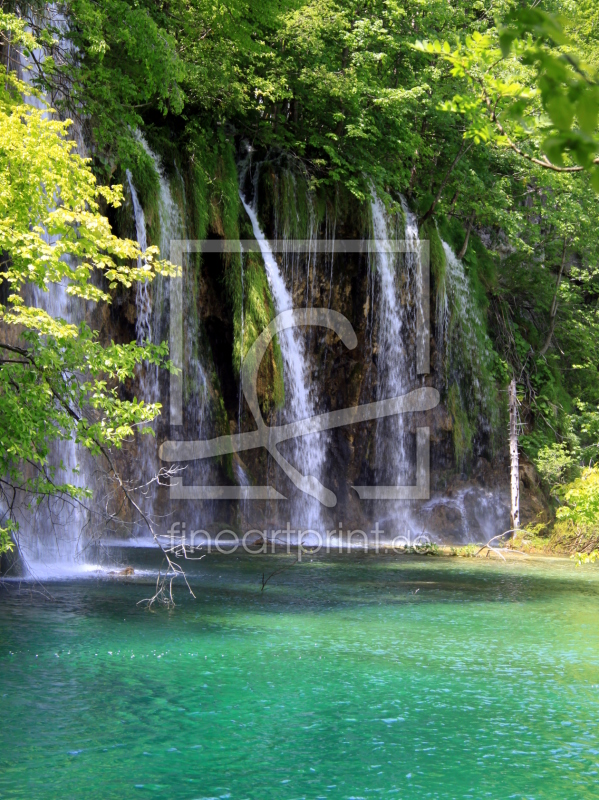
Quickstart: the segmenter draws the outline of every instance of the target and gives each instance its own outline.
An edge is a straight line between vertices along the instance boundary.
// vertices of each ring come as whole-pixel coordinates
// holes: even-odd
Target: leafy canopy
[[[465,138],[508,146],[519,155],[542,167],[556,171],[590,171],[594,188],[599,192],[599,138],[596,133],[599,110],[599,76],[595,68],[584,63],[566,32],[562,19],[538,8],[513,9],[497,26],[483,33],[475,31],[454,47],[447,41],[415,42],[416,49],[438,55],[452,65],[452,77],[466,80],[468,91],[464,94],[456,94],[443,105],[444,110],[460,113],[466,120]],[[532,147],[523,150],[517,143],[522,139]]]

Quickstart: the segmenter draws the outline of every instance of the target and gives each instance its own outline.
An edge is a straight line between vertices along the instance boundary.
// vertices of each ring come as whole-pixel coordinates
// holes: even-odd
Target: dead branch
[[[503,552],[516,553],[526,556],[528,554],[514,548],[504,547],[498,547],[492,544],[495,540],[500,539],[508,534],[527,532],[523,529],[517,529],[513,528],[493,537],[474,554],[474,557],[478,557],[480,553],[487,550],[487,558],[491,552],[500,556],[504,561],[508,561],[503,554]]]

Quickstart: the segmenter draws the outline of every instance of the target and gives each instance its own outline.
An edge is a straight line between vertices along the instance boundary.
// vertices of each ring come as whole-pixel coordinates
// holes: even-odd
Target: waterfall
[[[169,438],[202,438],[211,421],[209,383],[200,348],[200,331],[197,305],[196,272],[184,260],[181,281],[183,340],[182,356],[184,417],[182,426],[168,428],[165,432]],[[160,233],[159,245],[161,258],[171,258],[171,240],[184,240],[186,236],[185,222],[185,186],[183,177],[175,164],[172,185],[161,158],[150,148],[142,135],[138,133],[138,141],[152,160],[159,179],[158,210]],[[136,329],[138,343],[148,341],[154,344],[169,340],[170,324],[180,322],[171,319],[171,280],[158,275],[151,284],[137,284],[136,297],[137,324]],[[163,396],[165,387],[160,379],[165,374],[155,366],[145,363],[139,371],[139,395],[145,402],[162,402],[163,412],[169,407]],[[146,435],[139,438],[138,477],[142,485],[152,480],[160,468],[155,437]],[[142,248],[146,247],[145,217],[131,177],[127,172],[132,201],[138,242]],[[156,521],[164,514],[166,500],[165,491],[161,497],[154,483],[145,496],[144,507],[147,514]],[[189,467],[176,481],[194,484],[211,483],[211,466],[203,462]],[[162,417],[153,423],[154,430],[167,421]],[[181,195],[179,204],[172,195],[175,189]]]
[[[286,405],[286,421],[305,419],[315,415],[315,406],[310,389],[310,367],[306,352],[304,334],[296,328],[283,330],[278,337],[284,364],[284,374]],[[249,205],[240,189],[240,199],[251,222],[254,235],[259,245],[276,313],[293,308],[293,299],[273,252],[260,226],[257,214],[257,179],[254,183],[253,203]],[[321,434],[297,438],[289,443],[291,450],[291,461],[300,472],[320,479],[325,460],[325,438]],[[292,509],[299,518],[292,520],[295,528],[299,525],[304,529],[321,530],[321,511],[316,500],[303,494]],[[310,283],[310,266],[314,255],[311,251],[308,255],[308,271],[306,281],[306,297]]]
[[[49,579],[71,571],[77,566],[83,565],[86,542],[84,532],[89,523],[89,513],[86,506],[92,501],[80,502],[67,496],[51,497],[35,510],[21,509],[23,519],[18,537],[19,550],[29,571],[38,579]],[[68,483],[80,489],[91,488],[94,484],[93,472],[90,468],[88,453],[72,439],[57,439],[52,443],[50,463],[63,468],[57,471],[57,483]],[[52,317],[62,319],[69,323],[77,324],[83,320],[85,313],[85,301],[67,295],[65,281],[58,284],[50,284],[47,291],[34,287],[30,288],[32,304],[44,310]],[[47,243],[52,245],[59,237],[45,236]],[[65,255],[63,259],[74,267],[71,257]]]
[[[475,399],[484,405],[486,398],[480,380],[491,357],[491,346],[485,331],[485,324],[481,313],[473,298],[470,283],[463,264],[457,257],[450,245],[442,240],[446,261],[445,280],[444,285],[440,287],[437,299],[437,325],[439,344],[446,370],[453,369],[458,375],[463,376],[468,372]],[[451,319],[455,320],[457,335],[452,336]]]
[[[89,513],[86,507],[92,500],[80,502],[67,496],[50,497],[38,507],[19,509],[19,531],[17,537],[19,551],[29,572],[39,580],[49,579],[81,569],[85,569],[86,528],[89,524]],[[91,488],[94,484],[93,470],[88,468],[89,454],[71,438],[54,440],[51,447],[50,464],[63,467],[57,471],[57,483],[68,483],[80,489]],[[62,283],[50,285],[46,292],[34,287],[32,292],[34,304],[52,316],[77,324],[84,316],[84,303],[68,296],[66,286]]]
[[[84,564],[87,540],[86,531],[90,522],[89,506],[92,500],[80,502],[66,495],[47,498],[41,505],[29,507],[20,502],[14,510],[20,527],[16,537],[18,549],[26,568],[35,578],[43,580],[95,567]],[[88,453],[70,438],[55,440],[51,446],[50,464],[57,468],[56,479],[57,484],[69,483],[79,489],[90,488],[95,483]],[[85,313],[85,301],[67,295],[65,283],[49,285],[46,292],[34,286],[27,287],[28,301],[45,311],[53,317],[62,319],[69,323],[77,324],[83,320]],[[20,79],[32,86],[40,62],[43,58],[43,51],[37,50],[28,56],[19,51],[18,71]],[[68,24],[63,14],[54,4],[49,4],[39,19],[40,24],[53,26],[58,35],[66,32]],[[79,155],[86,156],[80,126],[74,121],[69,133],[76,143]],[[42,99],[34,95],[24,97],[25,102],[43,111],[51,105],[49,96]],[[60,37],[60,46],[67,54],[73,49],[69,41]],[[46,236],[47,244],[54,244],[59,238]],[[65,261],[75,267],[70,257],[64,256]]]
[[[152,340],[151,321],[151,312],[152,308],[149,284],[147,280],[136,284],[136,333],[137,343],[141,345]],[[142,251],[147,249],[145,217],[133,183],[131,172],[127,168],[126,175],[131,195],[133,207],[137,241]],[[138,267],[142,267],[142,259],[138,256]]]
[[[377,374],[377,400],[402,395],[414,387],[415,375],[415,355],[407,346],[411,339],[414,317],[409,301],[412,294],[417,254],[404,254],[393,251],[392,243],[405,238],[406,243],[414,247],[418,241],[418,231],[416,219],[402,202],[405,219],[405,231],[401,227],[401,215],[388,215],[382,200],[374,193],[371,202],[372,228],[377,245],[377,251],[374,257],[374,266],[378,283],[378,334],[376,354]],[[410,482],[407,468],[410,454],[407,448],[403,417],[397,417],[378,420],[376,434],[376,481],[381,484],[404,484]],[[405,518],[404,506],[397,505],[392,514],[394,522]]]
[[[136,285],[136,309],[137,315],[136,330],[138,342],[147,341],[156,344],[168,338],[167,322],[169,289],[168,281],[158,275],[153,282],[151,290],[147,283]],[[159,178],[159,196],[158,201],[160,232],[160,257],[166,259],[170,257],[170,239],[184,239],[184,232],[179,210],[172,197],[168,179],[158,156],[151,150],[143,136],[139,133],[138,140],[152,160]],[[146,364],[140,375],[140,388],[143,399],[147,402],[158,402],[160,398],[159,371],[155,365]],[[132,199],[138,243],[140,247],[147,246],[144,215],[129,172],[127,173]]]
[[[334,272],[335,239],[337,222],[336,213],[333,216],[332,220],[329,220],[328,211],[328,207],[327,209],[325,223],[325,237],[328,243],[330,241],[330,265],[329,286],[329,290],[327,308],[331,309],[332,292]]]
[[[163,338],[163,328],[162,309],[164,298],[164,281],[162,276],[155,276],[151,290],[147,281],[136,284],[136,338],[139,345],[146,343],[159,343]],[[147,434],[139,437],[139,463],[140,474],[136,476],[136,482],[143,486],[155,476],[159,470],[155,437]],[[164,213],[165,206],[170,209],[172,200],[166,179],[163,175],[159,159],[149,148],[143,137],[139,135],[138,139],[153,161],[160,179],[160,189],[159,206],[161,239],[160,244],[161,257],[165,259],[164,245],[170,243],[170,236],[167,241],[163,230],[173,215]],[[153,364],[145,362],[137,368],[140,398],[148,403],[160,402],[159,369]],[[143,251],[147,248],[145,216],[134,185],[131,173],[128,169],[126,173],[132,201],[137,241]],[[153,518],[156,492],[156,488],[154,484],[145,491],[144,505],[146,513]],[[151,425],[156,432],[156,421]]]
[[[196,389],[195,396],[203,401],[193,408],[191,403],[189,410],[198,410],[201,427],[207,383],[206,374],[196,349],[198,336],[197,312],[191,307],[195,300],[195,293],[191,285],[194,278],[183,264],[183,311],[185,336],[183,356],[186,380]],[[147,339],[156,344],[169,339],[169,318],[170,280],[158,275],[153,281],[150,294],[147,283],[137,285],[137,329],[139,342],[139,331],[148,329]],[[143,136],[139,135],[139,141],[152,160],[159,178],[159,192],[158,203],[160,234],[160,258],[169,259],[171,255],[171,240],[185,240],[185,226],[179,206],[173,198],[170,182],[160,158],[149,146]],[[149,367],[141,386],[143,399],[149,402],[156,402],[160,399],[159,374],[157,367]],[[142,209],[137,200],[134,185],[130,182],[139,246],[145,246],[145,223]],[[184,182],[179,170],[174,169],[181,184],[183,206],[185,206]],[[199,434],[201,430],[195,430],[194,435]]]

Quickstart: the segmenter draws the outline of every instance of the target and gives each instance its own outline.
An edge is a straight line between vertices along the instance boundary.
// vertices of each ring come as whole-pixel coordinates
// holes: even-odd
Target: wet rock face
[[[510,505],[509,489],[484,489],[467,481],[459,481],[454,484],[450,490],[434,496],[431,501],[423,503],[421,514],[425,529],[440,543],[453,545],[484,542],[509,529]]]
[[[436,542],[454,544],[485,541],[509,528],[509,470],[504,451],[493,455],[485,425],[474,435],[473,457],[467,465],[456,463],[452,436],[453,420],[443,401],[447,390],[439,373],[440,359],[437,355],[434,300],[437,287],[432,285],[431,375],[411,378],[408,390],[426,384],[440,390],[443,402],[430,412],[409,415],[401,433],[407,461],[405,483],[415,483],[416,428],[426,426],[430,431],[431,499],[418,501],[361,501],[352,485],[376,485],[380,462],[376,421],[332,429],[326,435],[326,461],[320,481],[337,496],[337,506],[322,513],[323,531],[339,527],[369,531],[379,521],[387,539],[406,534],[412,537],[424,532]],[[329,308],[341,313],[352,323],[358,345],[351,351],[330,331],[313,327],[303,332],[310,373],[309,381],[317,414],[352,407],[377,400],[380,375],[380,288],[375,265],[364,253],[302,254],[292,257],[276,256],[295,307]],[[166,438],[193,439],[255,430],[255,423],[241,394],[238,368],[234,368],[236,309],[232,300],[230,264],[219,255],[205,257],[198,271],[196,297],[201,350],[210,384],[210,410],[201,424],[184,408],[184,424],[173,432],[169,424],[169,385],[165,375],[159,384],[164,413],[157,426],[156,449]],[[152,510],[157,520],[186,520],[188,525],[216,532],[224,526],[240,530],[282,528],[289,519],[293,528],[304,522],[290,518],[293,500],[299,492],[266,451],[260,448],[212,460],[209,472],[198,463],[189,463],[180,479],[184,484],[274,485],[289,501],[172,501],[165,486],[155,491]],[[315,218],[306,217],[308,227],[285,232],[285,237],[358,240],[369,237],[368,209],[353,198],[336,205],[326,196]],[[267,238],[284,238],[280,207],[274,202],[276,171],[273,167],[260,184],[263,200],[259,206],[260,220]],[[273,352],[268,350],[257,386],[267,424],[276,425],[278,418],[269,393],[276,368]],[[534,518],[542,508],[532,477],[524,469],[521,496],[523,521]],[[119,335],[125,336],[130,325],[129,298],[124,297],[120,306]],[[402,308],[414,305],[408,280],[397,280]],[[415,351],[413,330],[403,330],[407,351]],[[111,317],[100,320],[107,335],[115,325]],[[242,208],[239,227],[247,237],[248,223]],[[223,231],[217,224],[208,235],[223,238]],[[288,444],[282,444],[279,452],[292,460]],[[166,529],[171,522],[158,522]],[[191,394],[184,403],[193,404]]]

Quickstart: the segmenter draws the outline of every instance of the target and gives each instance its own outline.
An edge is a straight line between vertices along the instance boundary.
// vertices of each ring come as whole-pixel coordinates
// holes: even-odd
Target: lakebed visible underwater
[[[137,602],[152,593],[156,555],[135,553],[136,564],[145,568],[130,579],[98,577],[46,583],[47,598],[34,583],[0,589],[0,682],[4,723],[0,736],[0,798],[161,798],[168,800],[219,798],[494,798],[596,798],[599,781],[599,567],[578,568],[566,560],[533,559],[512,561],[365,554],[313,556],[273,576],[261,593],[262,576],[293,563],[293,556],[212,555],[189,565],[195,600],[179,584],[176,609],[150,612]]]

